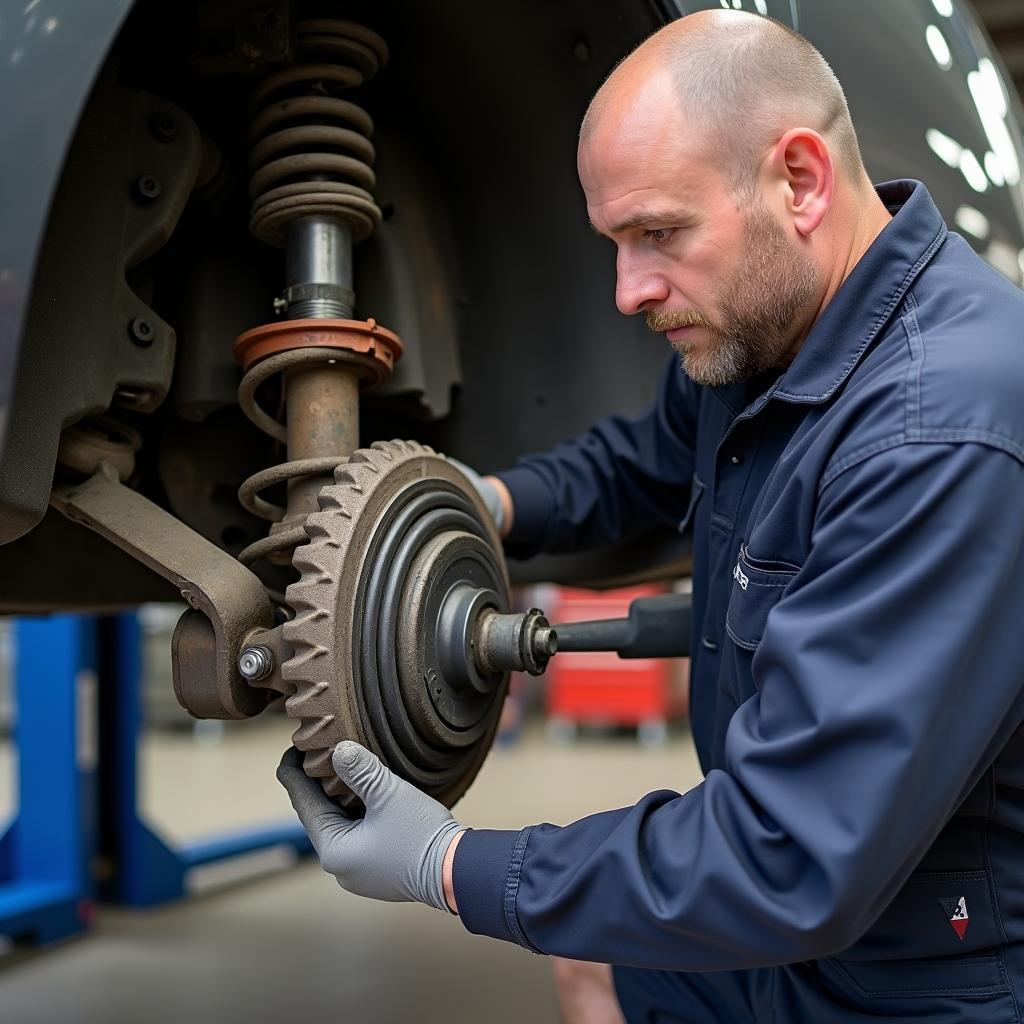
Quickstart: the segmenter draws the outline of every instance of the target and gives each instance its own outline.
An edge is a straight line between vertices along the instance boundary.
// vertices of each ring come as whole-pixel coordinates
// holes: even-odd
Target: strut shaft
[[[289,461],[317,458],[325,455],[348,456],[358,447],[358,375],[346,367],[328,365],[293,369],[287,373],[285,386],[287,399],[287,449]],[[298,518],[318,509],[317,496],[322,487],[333,480],[333,473],[294,478],[289,482],[286,519]]]
[[[353,314],[354,294],[352,290],[353,272],[351,231],[346,225],[325,217],[304,217],[288,225],[285,235],[285,274],[287,287],[284,296],[290,318],[332,318],[349,319]]]

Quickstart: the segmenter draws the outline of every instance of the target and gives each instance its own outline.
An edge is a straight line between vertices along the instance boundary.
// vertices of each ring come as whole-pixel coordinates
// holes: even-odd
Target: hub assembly
[[[295,616],[281,628],[288,656],[281,667],[282,682],[295,690],[285,703],[289,714],[302,721],[292,740],[305,754],[305,768],[333,797],[352,798],[331,768],[331,748],[342,739],[353,739],[375,751],[391,769],[449,806],[470,786],[491,745],[507,686],[508,672],[485,661],[482,670],[472,656],[474,624],[483,612],[506,613],[509,609],[508,581],[499,539],[491,519],[469,482],[443,457],[414,442],[391,441],[356,451],[319,493],[320,510],[307,516],[304,529],[310,541],[296,549],[292,562],[302,577],[285,594]]]

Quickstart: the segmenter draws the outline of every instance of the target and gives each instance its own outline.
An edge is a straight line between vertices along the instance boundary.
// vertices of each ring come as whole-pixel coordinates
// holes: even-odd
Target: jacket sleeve
[[[811,959],[846,949],[866,931],[892,899],[1024,716],[1024,643],[1024,467],[1010,454],[979,444],[915,443],[874,454],[846,468],[821,490],[809,555],[769,613],[752,665],[756,693],[736,710],[726,733],[724,766],[685,794],[652,792],[633,807],[599,814],[561,828],[544,824],[518,832],[470,831],[456,850],[453,884],[465,927],[545,952],[574,958],[677,970],[738,969]]]
[[[660,522],[676,527],[685,510],[693,473],[698,395],[696,386],[684,375],[674,355],[660,375],[653,404],[637,418],[609,416],[578,438],[560,444],[549,452],[522,457],[514,468],[497,474],[510,490],[514,509],[513,524],[505,546],[511,555],[525,558],[543,551],[569,552],[622,540]]]

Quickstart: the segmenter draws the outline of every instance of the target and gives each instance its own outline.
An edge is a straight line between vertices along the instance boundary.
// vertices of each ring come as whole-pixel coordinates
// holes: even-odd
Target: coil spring
[[[382,220],[371,190],[375,186],[372,118],[359,105],[335,95],[372,79],[388,60],[388,48],[382,37],[360,24],[334,19],[312,19],[297,25],[297,51],[301,62],[271,74],[257,88],[252,99],[253,114],[250,129],[250,229],[254,237],[270,245],[285,247],[288,226],[299,220],[315,217],[347,226],[353,243],[366,238]],[[257,473],[244,482],[238,494],[244,508],[273,523],[270,535],[248,546],[238,557],[247,564],[264,557],[283,562],[296,544],[306,541],[300,520],[288,521],[285,510],[260,496],[266,489],[292,481],[331,473],[346,457],[330,455],[319,458],[287,461]],[[283,351],[254,365],[244,376],[238,397],[244,413],[258,428],[280,442],[286,442],[286,425],[259,406],[255,391],[265,381],[294,368],[346,362],[365,381],[373,382],[380,369],[376,361],[358,353],[312,347]],[[287,303],[289,317],[345,318],[351,314],[351,293],[346,287],[316,287],[313,294]]]
[[[284,229],[292,222],[302,217],[325,216],[348,225],[356,242],[366,238],[381,221],[381,213],[370,190],[375,186],[372,120],[363,108],[334,94],[366,83],[387,63],[388,50],[383,38],[363,26],[334,18],[301,21],[296,29],[299,57],[316,62],[296,64],[270,75],[256,90],[252,102],[254,112],[250,130],[250,197],[252,201],[250,230],[257,239],[278,247],[284,246]]]
[[[261,492],[297,479],[332,474],[337,467],[347,461],[347,456],[336,456],[286,461],[257,472],[245,480],[239,490],[239,501],[249,512],[272,523],[270,534],[246,547],[238,555],[239,560],[247,565],[265,557],[274,561],[276,556],[283,557],[299,544],[305,543],[307,539],[301,520],[294,523],[285,519],[286,509],[261,497]],[[246,416],[267,435],[282,443],[287,441],[286,424],[265,410],[257,401],[257,391],[264,382],[289,370],[328,363],[343,363],[352,367],[364,382],[371,386],[381,380],[379,366],[372,358],[353,352],[313,347],[282,352],[259,362],[246,373],[239,388],[239,403]]]

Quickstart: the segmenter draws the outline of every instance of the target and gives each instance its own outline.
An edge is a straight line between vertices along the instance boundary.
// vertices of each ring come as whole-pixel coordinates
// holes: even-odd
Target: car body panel
[[[130,0],[30,0],[15,2],[9,0],[0,6],[0,94],[7,98],[0,119],[0,130],[5,152],[0,179],[0,344],[0,452],[2,456],[19,346],[35,270],[50,207],[78,120],[92,86],[120,26],[132,5]]]

